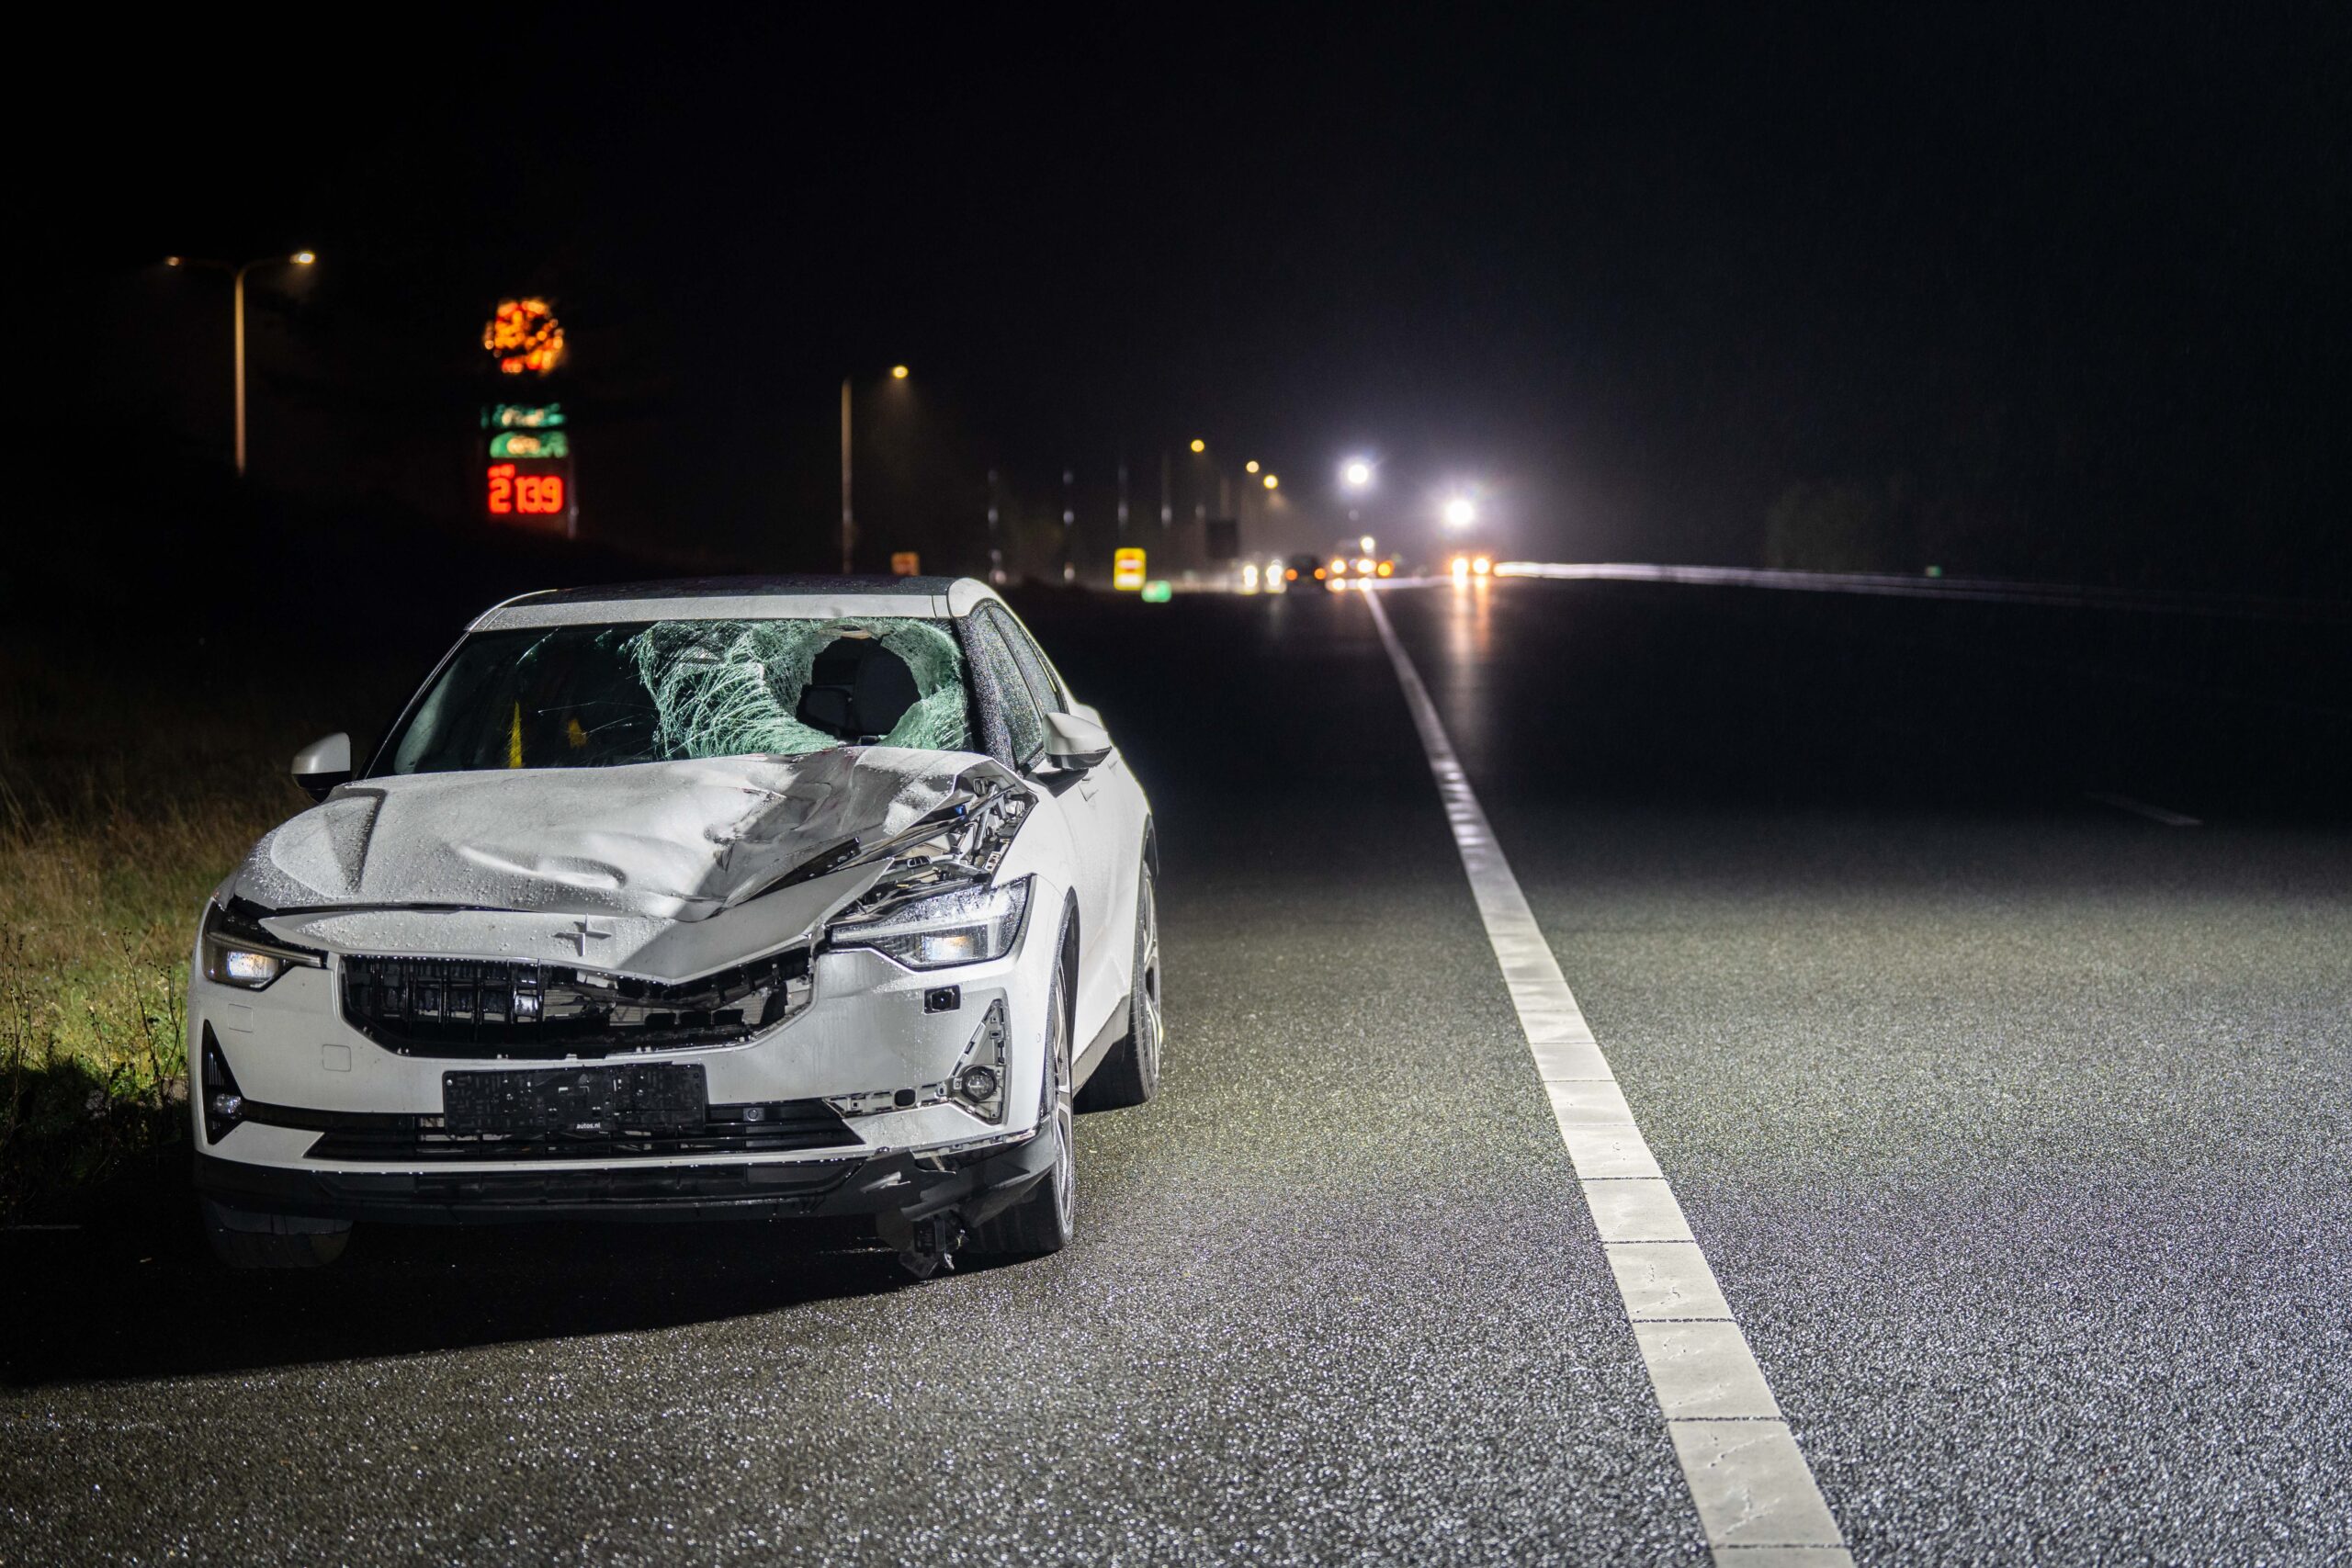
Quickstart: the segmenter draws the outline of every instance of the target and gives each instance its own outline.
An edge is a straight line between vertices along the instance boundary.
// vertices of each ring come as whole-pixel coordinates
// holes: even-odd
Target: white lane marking
[[[1838,1537],[1838,1529],[1784,1421],[1670,1421],[1669,1430],[1719,1566],[1749,1562],[1745,1547],[1823,1545]],[[1841,1548],[1807,1560],[1820,1563],[1850,1565],[1850,1557]]]
[[[1587,1181],[1661,1177],[1662,1173],[1637,1128],[1600,1129],[1564,1126],[1562,1132],[1579,1179]]]
[[[1732,1315],[1702,1252],[1695,1244],[1653,1243],[1618,1243],[1605,1248],[1630,1317],[1637,1324],[1648,1321],[1701,1320],[1728,1320]]]
[[[1472,891],[1611,1267],[1708,1541],[1720,1568],[1851,1568],[1841,1533],[1645,1138],[1494,835],[1427,692],[1376,594],[1366,594],[1368,605],[1422,741]]]
[[[1664,1241],[1690,1243],[1695,1241],[1668,1182],[1662,1178],[1586,1180],[1580,1183],[1599,1235],[1604,1243]]]
[[[1550,1081],[1544,1085],[1557,1120],[1566,1136],[1571,1129],[1632,1129],[1634,1125],[1632,1112],[1618,1084],[1611,1077],[1583,1080]]]
[[[1636,1322],[1634,1334],[1661,1405],[1668,1418],[1778,1419],[1782,1414],[1736,1323],[1726,1318],[1709,1321]]]
[[[2086,797],[2094,802],[2109,806],[2165,825],[2178,828],[2203,826],[2201,819],[2119,794],[2101,792],[2086,792]]]

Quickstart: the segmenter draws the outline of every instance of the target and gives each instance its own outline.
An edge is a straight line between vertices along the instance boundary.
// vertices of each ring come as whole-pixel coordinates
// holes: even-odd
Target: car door
[[[1139,795],[1121,775],[1125,763],[1115,750],[1101,765],[1057,794],[1064,811],[1075,855],[1082,933],[1079,1047],[1085,1049],[1126,998],[1133,962],[1133,923],[1143,823],[1127,805]],[[982,608],[1010,649],[1030,694],[1042,712],[1070,712],[1075,705],[1027,629],[1002,604],[991,603]]]

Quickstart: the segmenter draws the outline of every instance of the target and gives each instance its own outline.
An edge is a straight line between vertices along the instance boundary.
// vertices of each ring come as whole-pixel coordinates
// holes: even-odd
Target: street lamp
[[[1276,490],[1279,485],[1279,480],[1276,475],[1268,472],[1263,478],[1262,483],[1265,489],[1269,491]]]
[[[1232,510],[1229,491],[1229,478],[1221,462],[1207,456],[1205,440],[1195,437],[1189,444],[1190,449],[1197,460],[1191,474],[1193,482],[1195,521],[1204,523],[1210,514],[1203,469],[1204,465],[1216,476],[1219,493],[1218,511],[1220,514],[1230,514]]]
[[[174,255],[165,258],[166,265],[176,268],[205,267],[232,273],[233,299],[234,463],[235,472],[242,478],[247,470],[247,429],[245,382],[244,282],[247,273],[256,266],[276,264],[307,266],[316,263],[315,254],[306,249],[286,255],[265,256],[238,265],[206,259]]]
[[[1373,479],[1373,467],[1367,459],[1354,458],[1347,461],[1343,467],[1342,475],[1345,483],[1351,490],[1361,491],[1368,489]]]
[[[1446,502],[1442,510],[1442,519],[1448,526],[1458,529],[1470,526],[1476,520],[1476,509],[1473,501],[1466,497],[1458,496]]]
[[[854,546],[855,531],[853,503],[852,465],[852,378],[844,375],[840,390],[841,472],[842,476],[841,538],[842,573],[848,576],[854,570]],[[893,379],[904,381],[910,374],[908,365],[900,364],[892,366],[890,373]]]

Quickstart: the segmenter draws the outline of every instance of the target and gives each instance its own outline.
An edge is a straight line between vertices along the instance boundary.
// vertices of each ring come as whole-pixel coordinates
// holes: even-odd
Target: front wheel
[[[1045,1176],[1028,1193],[1001,1213],[973,1227],[971,1251],[983,1257],[1014,1258],[1044,1257],[1062,1250],[1072,1235],[1075,1201],[1075,1165],[1073,1145],[1071,1031],[1065,974],[1058,969],[1048,995],[1046,1066],[1042,1077],[1039,1120],[1040,1135],[1052,1135],[1056,1143],[1053,1163]]]
[[[1159,933],[1157,921],[1156,882],[1148,860],[1139,871],[1128,1032],[1101,1062],[1079,1100],[1080,1109],[1088,1112],[1143,1105],[1156,1095],[1159,1084],[1164,1030],[1161,997]]]

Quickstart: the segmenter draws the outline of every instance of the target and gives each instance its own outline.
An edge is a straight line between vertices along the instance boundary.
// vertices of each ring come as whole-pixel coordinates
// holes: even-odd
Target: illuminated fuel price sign
[[[571,535],[576,510],[569,459],[526,460],[492,461],[486,468],[485,503],[488,515],[494,522]]]

